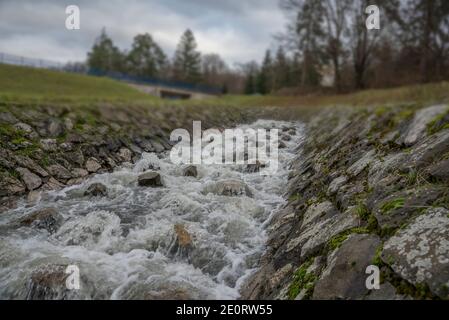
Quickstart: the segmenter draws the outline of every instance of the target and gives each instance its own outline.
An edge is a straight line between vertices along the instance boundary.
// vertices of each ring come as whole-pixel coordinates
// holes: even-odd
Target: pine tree
[[[302,66],[301,85],[305,86],[310,85],[316,85],[318,81],[317,78],[324,54],[324,42],[323,38],[325,34],[323,30],[323,20],[325,9],[322,1],[310,0],[303,0],[296,19],[295,31],[298,43],[297,42],[298,48],[302,57]]]
[[[268,49],[265,54],[264,60],[260,71],[257,78],[257,91],[261,94],[266,94],[271,92],[273,88],[272,64],[271,52]]]
[[[182,36],[175,53],[174,64],[174,78],[177,80],[195,83],[199,83],[201,76],[201,54],[196,50],[197,46],[194,36],[191,30],[187,29]]]
[[[167,59],[162,49],[155,43],[150,35],[147,33],[145,34],[137,35],[134,39],[131,51],[129,53],[127,59],[129,73],[136,76],[149,77],[159,77],[167,65]]]
[[[124,72],[124,58],[120,51],[113,43],[113,42],[106,33],[105,29],[103,27],[101,34],[96,40],[94,45],[92,49],[88,54],[88,60],[89,72],[97,74],[102,75],[115,72]]]
[[[291,77],[290,70],[289,61],[282,46],[279,46],[276,55],[276,59],[274,65],[274,89],[280,89],[289,86],[291,83]]]
[[[245,84],[245,94],[250,95],[255,94],[257,90],[256,85],[256,78],[253,72],[247,75],[247,76]]]

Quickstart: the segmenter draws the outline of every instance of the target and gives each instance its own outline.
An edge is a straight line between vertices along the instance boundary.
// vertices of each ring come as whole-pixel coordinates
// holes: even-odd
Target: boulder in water
[[[248,164],[246,167],[245,172],[250,173],[256,173],[260,171],[260,168],[264,168],[265,166],[265,165],[260,163],[257,159],[255,164]]]
[[[53,233],[57,231],[61,224],[63,219],[61,215],[57,212],[55,208],[46,208],[36,211],[35,211],[19,220],[19,225],[24,226],[30,226],[35,227],[39,229],[46,229],[49,233]]]
[[[138,182],[139,186],[159,187],[163,186],[160,174],[156,172],[153,171],[141,174],[138,178]]]
[[[207,186],[205,188],[203,191],[203,194],[213,193],[213,194],[225,196],[241,196],[245,195],[252,198],[252,193],[248,186],[241,180],[230,179],[228,180],[223,180]]]
[[[182,248],[187,248],[191,246],[192,244],[192,238],[188,231],[186,230],[184,225],[180,224],[175,224],[174,229],[177,239],[177,244]]]
[[[84,193],[85,196],[95,196],[93,197],[102,196],[106,196],[107,194],[107,190],[106,186],[100,183],[92,183]]]
[[[67,298],[68,290],[65,285],[65,281],[68,276],[69,275],[65,273],[66,265],[49,264],[40,267],[32,273],[27,285],[27,293],[26,300],[51,300]]]
[[[183,175],[186,176],[193,177],[197,177],[198,174],[196,166],[190,165],[183,169]]]

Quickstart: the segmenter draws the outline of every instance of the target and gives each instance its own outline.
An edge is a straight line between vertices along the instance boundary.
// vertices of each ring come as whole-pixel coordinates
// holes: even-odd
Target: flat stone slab
[[[426,136],[427,130],[427,125],[434,119],[439,115],[443,114],[449,110],[449,107],[446,105],[437,105],[431,107],[425,108],[418,111],[416,113],[413,120],[405,134],[403,138],[404,143],[406,146],[410,146],[414,144],[419,140]]]
[[[328,259],[328,264],[314,288],[313,299],[361,299],[370,292],[366,287],[366,275],[365,271],[367,266],[371,265],[377,248],[380,244],[380,240],[376,235],[362,234],[356,234],[350,236],[342,245],[341,247],[332,253]]]
[[[391,266],[395,272],[403,278],[416,285],[424,283],[428,285],[432,293],[442,298],[449,299],[449,210],[442,208],[432,208],[422,215],[418,217],[407,227],[391,238],[384,244],[384,248],[381,256],[383,261]]]

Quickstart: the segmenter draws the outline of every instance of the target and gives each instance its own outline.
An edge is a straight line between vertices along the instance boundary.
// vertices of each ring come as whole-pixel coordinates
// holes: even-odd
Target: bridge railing
[[[181,90],[191,91],[201,93],[216,95],[221,94],[221,90],[222,89],[202,84],[196,84],[178,81],[162,79],[153,77],[144,77],[134,76],[127,74],[115,72],[106,72],[99,70],[92,69],[87,72],[88,75],[95,76],[102,76],[112,78],[121,81],[125,81],[144,85],[161,86]],[[73,72],[80,73],[70,68],[66,68],[67,65],[62,63],[44,59],[31,58],[0,52],[0,63],[7,64],[40,68],[55,70],[65,72]]]
[[[195,92],[209,94],[214,95],[218,95],[222,93],[222,90],[219,88],[201,84],[195,84],[179,81],[169,80],[152,77],[135,76],[127,74],[115,72],[105,72],[98,70],[92,69],[87,73],[94,76],[104,76],[112,78],[121,81],[131,82],[137,84],[156,86],[166,87],[175,89]]]
[[[35,67],[38,68],[42,68],[58,70],[62,70],[64,65],[62,63],[48,60],[44,59],[31,58],[0,52],[0,63],[15,65]]]

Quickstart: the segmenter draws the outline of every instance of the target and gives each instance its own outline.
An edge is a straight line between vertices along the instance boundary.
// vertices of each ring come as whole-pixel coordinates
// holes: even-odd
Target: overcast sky
[[[171,58],[182,32],[189,27],[194,33],[201,53],[218,53],[231,65],[236,62],[246,62],[253,59],[260,61],[266,49],[275,44],[272,36],[283,29],[285,22],[284,16],[278,7],[278,0],[100,0],[96,1],[80,0],[0,0],[0,51],[8,53],[63,62],[85,60],[86,55],[103,26],[118,47],[129,50],[134,36],[139,33],[149,32]],[[81,13],[81,30],[66,30],[65,25],[66,16],[65,7],[71,4],[79,5]]]

